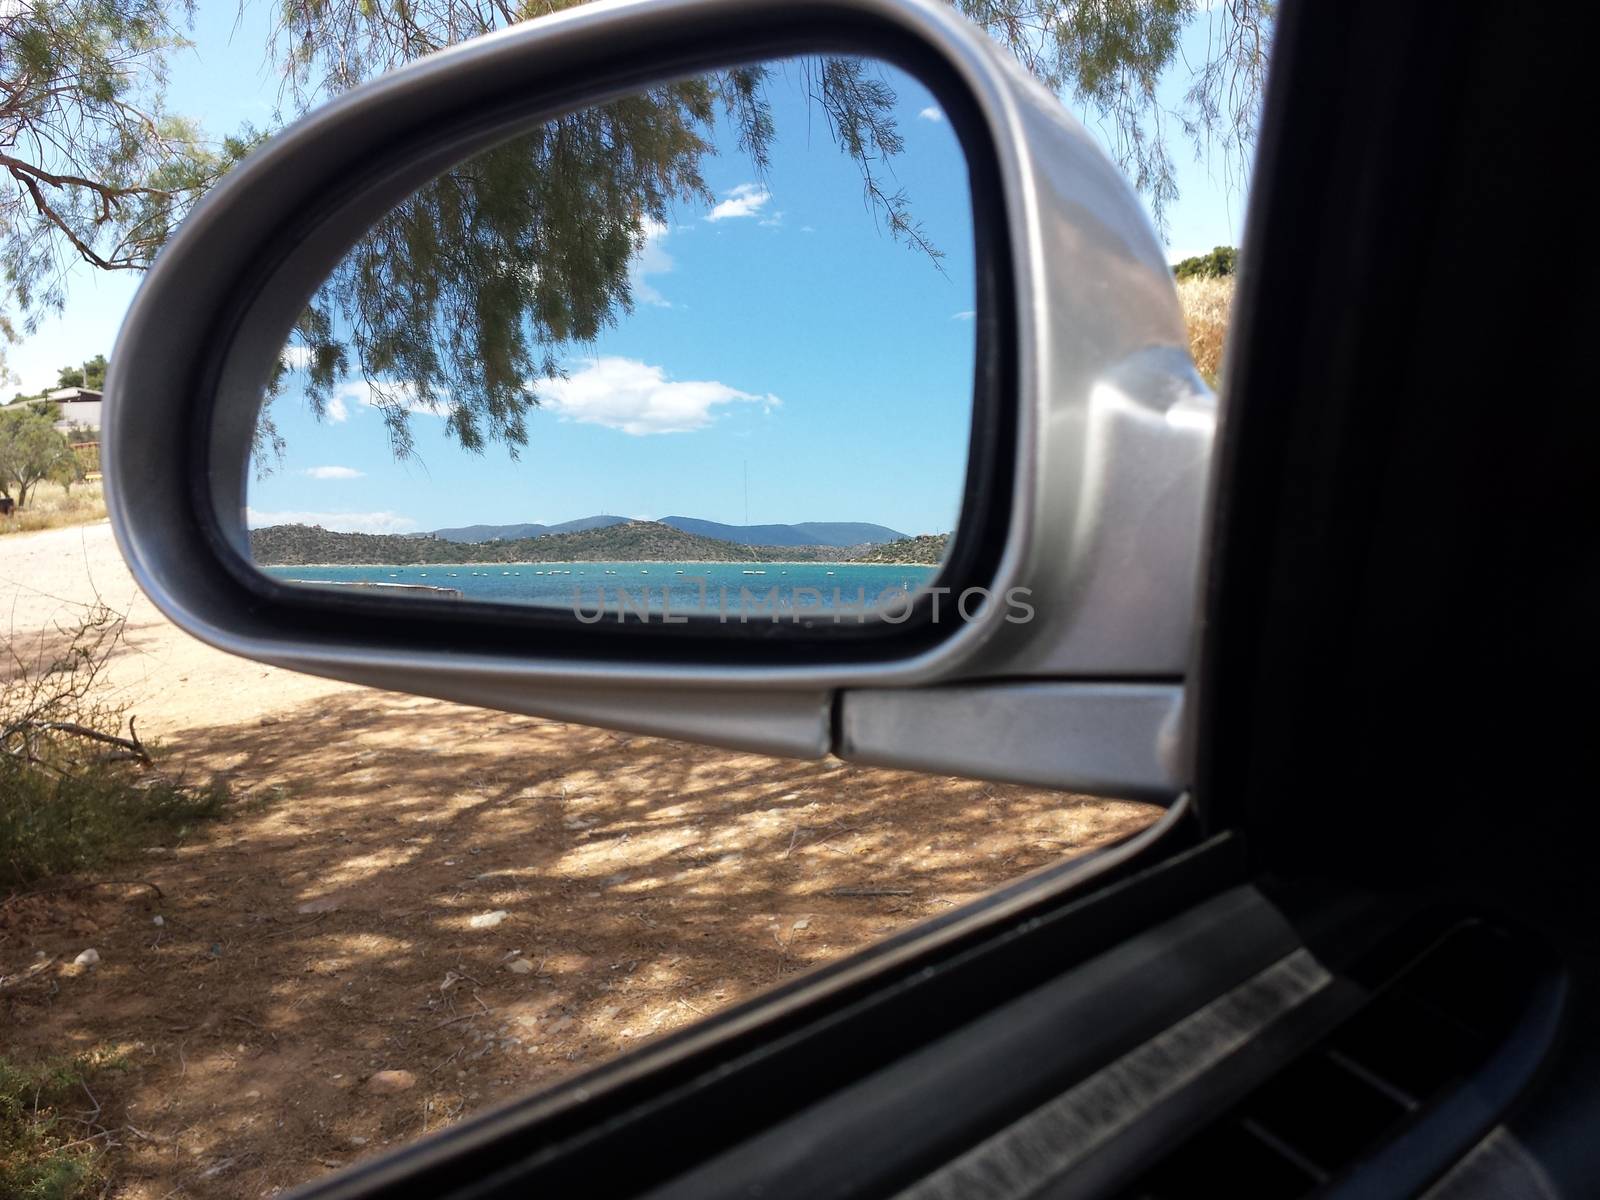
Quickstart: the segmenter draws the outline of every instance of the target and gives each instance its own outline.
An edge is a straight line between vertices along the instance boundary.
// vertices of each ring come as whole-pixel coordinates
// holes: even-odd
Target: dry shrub
[[[24,1064],[0,1055],[0,1196],[22,1200],[70,1200],[105,1193],[105,1181],[100,1162],[103,1140],[111,1132],[96,1123],[100,1110],[88,1085],[109,1070],[121,1070],[124,1064],[116,1057],[91,1052]]]
[[[89,607],[75,625],[58,629],[28,648],[11,639],[0,673],[0,885],[20,886],[45,876],[91,869],[151,845],[180,839],[196,821],[218,815],[227,799],[224,788],[196,789],[162,774],[124,705],[106,699],[99,677],[122,638],[123,618],[102,604]]]
[[[102,485],[98,481],[74,484],[69,491],[57,483],[40,483],[30,495],[28,508],[14,512],[9,518],[0,516],[0,535],[92,523],[107,518]]]
[[[1190,353],[1200,373],[1213,388],[1218,387],[1234,289],[1234,276],[1213,278],[1192,278],[1179,281],[1177,285],[1188,332]]]

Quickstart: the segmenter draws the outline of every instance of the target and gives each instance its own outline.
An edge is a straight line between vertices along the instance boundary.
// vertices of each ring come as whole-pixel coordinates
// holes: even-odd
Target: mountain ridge
[[[888,543],[905,539],[908,535],[885,526],[866,522],[804,522],[792,524],[733,525],[697,518],[674,515],[643,523],[663,525],[687,533],[748,546],[834,547],[839,548]],[[526,539],[606,528],[622,524],[641,523],[625,517],[597,515],[554,524],[520,523],[501,525],[478,524],[439,529],[420,536],[467,544]]]
[[[623,522],[617,525],[519,539],[464,543],[438,537],[392,534],[344,533],[306,525],[266,526],[249,531],[251,556],[258,566],[365,565],[416,565],[480,563],[613,561],[718,562],[849,562],[861,560],[934,565],[941,559],[945,537],[904,539],[886,545],[862,544],[850,547],[818,546],[753,546],[695,535],[660,522]],[[902,546],[919,558],[892,558],[890,546]]]

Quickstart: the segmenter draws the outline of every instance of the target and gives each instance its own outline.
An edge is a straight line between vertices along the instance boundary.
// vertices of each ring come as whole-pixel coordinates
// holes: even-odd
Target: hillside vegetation
[[[919,535],[869,547],[852,557],[851,561],[866,564],[900,564],[937,565],[942,561],[949,542],[949,534]]]
[[[698,518],[668,515],[654,522],[691,534],[749,546],[820,546],[844,548],[892,541],[907,536],[885,526],[864,522],[806,522],[794,524],[730,525]],[[434,530],[432,536],[451,541],[475,543],[497,540],[516,540],[555,534],[578,532],[631,523],[629,518],[607,515],[595,515],[552,525],[531,524],[491,525],[482,524]]]
[[[250,531],[252,558],[260,566],[339,565],[439,565],[477,563],[550,562],[791,562],[836,561],[934,563],[939,559],[917,539],[872,546],[749,546],[691,534],[657,522],[631,522],[575,532],[479,543],[459,543],[440,538],[336,532],[313,526],[283,524]],[[890,552],[896,546],[925,557],[901,558]]]

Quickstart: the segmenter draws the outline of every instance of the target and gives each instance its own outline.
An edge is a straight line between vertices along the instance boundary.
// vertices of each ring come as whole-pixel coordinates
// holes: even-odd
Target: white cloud
[[[815,228],[810,225],[805,225],[801,227],[800,232],[806,234],[812,234],[816,232]]]
[[[402,533],[416,531],[419,523],[413,518],[389,511],[359,513],[343,512],[285,511],[265,511],[247,507],[246,514],[247,524],[251,527],[291,524],[316,525],[337,532]]]
[[[697,431],[713,421],[715,407],[735,403],[760,403],[769,409],[781,403],[776,396],[747,393],[717,381],[669,381],[663,368],[620,357],[599,357],[564,378],[537,384],[543,405],[566,419],[605,426],[638,436]]]
[[[756,216],[760,214],[762,209],[771,199],[771,195],[764,186],[754,183],[740,185],[725,193],[727,198],[715,206],[705,219],[711,222]]]
[[[941,123],[944,119],[944,115],[941,109],[936,106],[930,105],[920,110],[917,115],[920,119],[935,123]]]
[[[306,468],[300,473],[311,478],[321,480],[345,480],[361,478],[365,473],[357,469],[349,467],[336,465],[330,465]]]
[[[379,407],[374,394],[374,385],[362,378],[345,382],[330,398],[327,404],[329,418],[336,422],[343,420],[347,414],[346,403],[373,408]],[[378,387],[402,405],[408,412],[439,416],[444,414],[442,410],[424,403],[417,396],[415,386],[409,383],[388,381],[379,381]]]
[[[337,392],[325,399],[323,406],[323,418],[330,423],[337,424],[345,422],[350,415],[345,400],[351,396],[352,385],[347,384]],[[309,368],[313,359],[312,348],[302,345],[289,345],[280,353],[280,361],[285,369],[291,371],[303,371]]]
[[[962,310],[951,315],[951,320],[963,321],[974,320],[976,315],[975,310]]]
[[[642,248],[634,258],[629,271],[630,291],[635,300],[656,306],[671,308],[671,304],[646,277],[672,272],[675,261],[661,244],[671,230],[663,223],[647,218],[644,223],[645,240]]]

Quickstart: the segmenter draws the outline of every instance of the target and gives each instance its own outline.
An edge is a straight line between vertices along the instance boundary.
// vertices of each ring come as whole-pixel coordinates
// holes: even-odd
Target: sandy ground
[[[109,873],[154,884],[112,883],[87,893],[49,892],[0,902],[0,976],[48,963],[25,983],[0,991],[0,1052],[22,1055],[101,1047],[121,1052],[125,1065],[97,1093],[113,1196],[130,1198],[263,1196],[567,1075],[978,895],[1019,874],[1133,833],[1157,816],[1149,806],[820,762],[777,760],[456,706],[305,677],[224,656],[176,630],[136,591],[104,524],[0,538],[0,615],[15,638],[38,636],[98,595],[128,616],[128,636],[106,679],[170,753],[166,769],[228,778],[238,803],[184,844]],[[69,965],[91,945],[102,958],[92,970]]]
[[[0,629],[25,646],[41,632],[72,624],[86,605],[98,599],[126,617],[125,650],[111,664],[106,678],[116,696],[134,703],[142,733],[158,738],[199,726],[226,725],[296,708],[320,698],[361,693],[364,689],[269,667],[216,651],[169,624],[134,583],[117,550],[108,522],[0,538]]]

